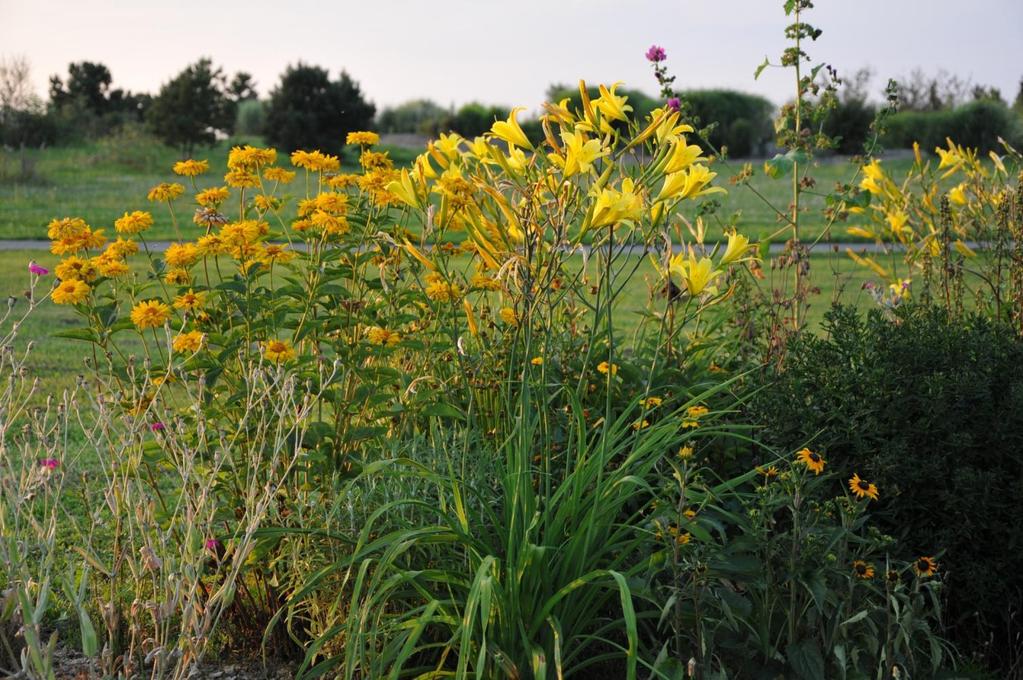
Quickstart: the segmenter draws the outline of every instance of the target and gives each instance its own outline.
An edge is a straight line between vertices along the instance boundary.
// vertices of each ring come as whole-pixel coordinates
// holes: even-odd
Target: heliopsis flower
[[[130,316],[132,321],[139,330],[144,330],[147,328],[156,328],[162,326],[167,321],[170,316],[170,309],[166,304],[161,301],[155,299],[140,302],[133,307]]]
[[[127,275],[130,270],[127,264],[120,258],[105,253],[93,260],[93,261],[100,275],[109,278],[114,278]]]
[[[875,573],[873,565],[860,560],[855,560],[852,565],[853,571],[857,578],[866,580],[874,577]]]
[[[210,234],[200,238],[197,243],[197,247],[202,256],[213,256],[223,254],[228,251],[228,245],[222,236],[218,234]]]
[[[261,194],[254,197],[253,202],[258,211],[265,213],[266,212],[272,212],[278,210],[282,204],[282,199],[275,197]]]
[[[190,284],[192,280],[191,274],[189,273],[187,269],[179,268],[172,268],[167,271],[164,277],[164,281],[169,285],[182,286]]]
[[[462,294],[458,285],[446,282],[437,275],[430,275],[428,278],[428,284],[425,289],[426,295],[432,300],[439,302],[451,302],[460,299]]]
[[[122,216],[115,221],[115,228],[117,232],[124,234],[137,234],[150,228],[153,224],[153,217],[149,212],[143,211],[134,211],[130,213],[126,212]]]
[[[204,304],[207,296],[207,292],[196,292],[190,289],[186,292],[174,298],[173,306],[177,309],[185,311],[193,312],[201,308]]]
[[[85,230],[73,236],[62,238],[51,243],[51,253],[58,255],[62,255],[79,252],[79,251],[100,248],[106,243],[106,238],[103,234],[103,230],[98,230],[94,231],[86,225]]]
[[[287,244],[269,244],[262,248],[258,255],[259,261],[266,265],[270,265],[274,263],[286,263],[292,260],[296,257],[297,253],[288,249]]]
[[[502,287],[499,280],[481,273],[475,273],[470,281],[471,287],[487,291],[499,291]]]
[[[694,446],[690,445],[684,445],[678,450],[677,454],[680,459],[685,460],[692,458],[694,451]]]
[[[535,366],[542,366],[544,362],[544,358],[542,356],[538,356],[532,358],[530,363]]]
[[[214,208],[218,207],[222,203],[229,197],[231,191],[226,187],[216,187],[207,189],[196,194],[195,199],[200,206]]]
[[[292,153],[290,158],[293,165],[313,172],[336,171],[340,169],[340,160],[335,156],[328,155],[318,151],[303,151],[299,150]]]
[[[228,167],[233,170],[254,171],[263,166],[272,165],[276,160],[276,150],[271,148],[259,148],[247,145],[244,147],[234,147],[230,150],[228,160]]]
[[[772,465],[765,467],[757,466],[756,471],[765,478],[765,483],[771,479],[777,477],[778,473],[777,466],[772,464]]]
[[[207,228],[207,229],[228,223],[228,218],[214,208],[208,207],[201,207],[196,209],[193,215],[193,222],[198,226]]]
[[[76,256],[71,256],[61,261],[56,267],[55,271],[57,277],[63,281],[72,280],[81,280],[87,282],[92,281],[99,274],[95,263],[91,260],[85,260]]]
[[[930,577],[935,575],[938,569],[938,563],[931,557],[923,556],[918,558],[914,561],[913,568],[915,573],[921,577]]]
[[[379,135],[377,133],[368,131],[358,131],[354,132],[349,132],[346,137],[346,144],[351,145],[363,145],[370,146],[378,144],[380,139]]]
[[[336,174],[327,178],[326,182],[329,187],[335,190],[342,190],[357,185],[358,183],[359,176],[355,174]]]
[[[663,402],[662,398],[655,396],[651,396],[640,400],[639,404],[642,408],[647,409],[651,409],[660,406]]]
[[[699,419],[708,414],[709,410],[706,406],[700,405],[687,407],[686,416],[682,424],[682,428],[694,428],[699,426]]]
[[[632,425],[632,429],[637,430],[637,431],[649,427],[650,423],[648,419],[639,419],[634,421]]]
[[[807,448],[802,448],[796,455],[797,462],[801,463],[818,476],[824,469],[826,462],[818,453],[812,451]]]
[[[285,340],[284,341],[275,339],[262,343],[263,353],[264,357],[269,361],[280,364],[291,360],[296,357],[296,353],[290,342]]]
[[[401,337],[399,333],[378,326],[374,326],[366,329],[366,337],[369,343],[375,345],[382,345],[393,346],[400,342]]]
[[[232,169],[224,176],[224,180],[230,187],[239,188],[256,188],[260,186],[259,177],[256,173],[240,169]]]
[[[597,371],[602,374],[615,376],[618,372],[618,364],[610,363],[606,361],[602,361],[597,367]]]
[[[85,300],[89,295],[91,288],[86,282],[79,280],[67,280],[61,282],[53,291],[51,295],[52,301],[57,304],[77,304]]]
[[[199,250],[195,244],[189,243],[173,243],[168,246],[164,254],[164,259],[168,266],[179,268],[189,267],[196,262],[200,255]]]
[[[283,184],[287,184],[294,180],[296,173],[279,167],[268,167],[263,170],[263,177],[269,181],[277,182]]]
[[[876,485],[861,478],[856,472],[848,481],[849,488],[860,499],[866,497],[872,500],[877,500],[879,495]]]
[[[127,240],[119,237],[116,241],[110,242],[103,255],[118,259],[123,259],[138,252],[138,246],[136,242],[131,240]]]
[[[504,323],[508,325],[516,325],[518,321],[515,311],[509,307],[504,307],[499,310],[499,316]]]
[[[194,353],[199,351],[204,343],[205,337],[202,332],[196,330],[180,334],[173,339],[172,344],[172,348],[174,352],[183,353]]]
[[[194,177],[204,173],[209,170],[209,162],[206,160],[199,160],[190,159],[182,161],[176,162],[173,167],[173,172],[179,175],[189,177]]]
[[[177,183],[160,183],[148,192],[147,197],[149,201],[156,202],[172,201],[180,196],[184,193],[184,186]]]
[[[74,239],[83,235],[91,230],[88,224],[80,218],[64,218],[58,219],[54,218],[48,225],[47,232],[48,239],[56,241],[59,240]]]

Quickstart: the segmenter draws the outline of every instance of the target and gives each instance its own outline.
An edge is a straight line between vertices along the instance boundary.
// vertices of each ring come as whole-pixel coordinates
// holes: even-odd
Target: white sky
[[[0,0],[0,56],[25,55],[30,59],[39,94],[45,96],[48,78],[53,73],[65,74],[69,61],[93,60],[111,68],[115,86],[137,91],[153,91],[193,60],[206,55],[231,73],[242,69],[253,74],[263,96],[269,91],[286,65],[300,60],[329,68],[333,76],[345,67],[379,107],[425,96],[445,105],[473,100],[537,109],[550,82],[615,81],[655,93],[657,87],[643,53],[652,42],[665,47],[679,87],[729,87],[760,93],[779,104],[790,96],[791,72],[769,71],[754,82],[752,72],[767,54],[775,60],[784,47],[783,28],[788,22],[777,0],[251,0]],[[941,68],[979,83],[994,85],[1011,101],[1023,75],[1023,0],[819,0],[807,19],[825,32],[808,50],[815,61],[826,61],[848,75],[861,66],[872,66],[876,73],[871,89],[877,94],[888,76],[906,75],[918,66],[933,74]]]

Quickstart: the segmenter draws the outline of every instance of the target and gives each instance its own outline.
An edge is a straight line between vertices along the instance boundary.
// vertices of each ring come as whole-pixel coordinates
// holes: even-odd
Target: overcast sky
[[[681,88],[728,87],[761,93],[778,104],[790,96],[791,73],[770,69],[754,82],[753,69],[768,55],[774,59],[786,45],[782,34],[787,21],[778,0],[163,0],[0,0],[0,56],[25,55],[30,59],[39,95],[45,95],[50,74],[65,73],[69,61],[101,61],[111,69],[116,86],[136,91],[154,91],[187,64],[206,55],[230,72],[246,70],[255,76],[261,95],[266,95],[286,65],[300,60],[329,68],[333,75],[346,68],[379,107],[425,96],[447,106],[472,100],[537,108],[550,82],[615,81],[655,93],[657,87],[643,53],[652,42],[667,48],[669,66]],[[1023,75],[1023,0],[819,0],[807,19],[824,30],[822,38],[807,49],[815,60],[827,61],[846,74],[868,65],[877,72],[871,89],[876,94],[888,77],[903,75],[918,67],[935,74],[941,68],[978,83],[996,86],[1011,101]]]

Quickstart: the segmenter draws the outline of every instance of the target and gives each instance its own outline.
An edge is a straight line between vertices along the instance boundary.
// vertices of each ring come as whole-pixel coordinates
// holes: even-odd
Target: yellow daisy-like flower
[[[538,356],[531,359],[531,364],[535,366],[542,366],[544,363],[544,359],[542,356]]]
[[[138,252],[138,246],[135,241],[118,238],[117,240],[109,243],[103,255],[114,258],[121,259]]]
[[[328,186],[335,190],[342,190],[353,186],[357,186],[359,177],[359,175],[353,174],[338,174],[329,177],[326,181]]]
[[[154,299],[140,302],[134,306],[131,312],[131,320],[139,330],[161,327],[169,319],[171,311],[169,307],[161,301]]]
[[[263,176],[266,180],[286,184],[294,180],[296,173],[279,167],[268,167],[263,170]]]
[[[642,408],[647,409],[651,409],[660,406],[663,402],[662,398],[655,396],[651,396],[640,400],[639,404]]]
[[[173,167],[173,172],[178,175],[189,177],[194,177],[209,171],[209,162],[206,160],[199,160],[189,159],[182,161],[176,162]]]
[[[149,191],[147,195],[148,200],[152,202],[162,202],[174,200],[182,195],[185,189],[183,185],[176,183],[160,183]]]
[[[709,413],[709,409],[705,406],[701,405],[696,405],[687,408],[686,417],[682,424],[682,428],[694,428],[699,426],[699,419]]]
[[[174,298],[173,306],[178,310],[193,312],[203,307],[207,296],[207,292],[196,292],[190,289],[186,292]]]
[[[641,419],[633,422],[632,425],[632,429],[637,431],[649,427],[650,423],[648,419]]]
[[[230,194],[230,190],[226,187],[213,187],[200,192],[195,195],[195,200],[200,206],[214,208],[218,207],[222,203],[227,200]]]
[[[617,374],[619,368],[617,364],[606,362],[608,361],[602,361],[597,367],[597,371],[602,374],[607,375],[609,374],[613,376]]]
[[[53,291],[51,295],[52,301],[57,304],[77,304],[85,300],[91,291],[91,287],[86,282],[79,280],[64,280]]]
[[[92,260],[86,260],[75,256],[71,256],[62,261],[56,266],[55,271],[56,276],[63,281],[72,280],[79,280],[87,282],[92,281],[98,274],[96,263]]]
[[[124,234],[136,234],[146,230],[152,226],[154,221],[152,216],[149,212],[143,211],[134,211],[130,213],[125,212],[123,216],[119,218],[115,221],[115,228],[117,232]]]
[[[477,273],[473,275],[470,283],[473,288],[489,291],[499,291],[502,287],[499,280],[481,273]]]
[[[56,241],[76,238],[91,231],[89,226],[82,218],[68,218],[54,219],[48,224],[47,233],[48,239]]]
[[[499,310],[499,316],[504,323],[508,325],[516,325],[518,321],[515,311],[509,307],[504,307]]]
[[[189,331],[191,332],[182,333],[175,337],[172,342],[172,348],[174,352],[181,353],[194,353],[200,350],[204,344],[205,338],[204,334],[199,331]]]
[[[869,482],[859,477],[858,473],[855,473],[848,481],[849,488],[857,497],[861,499],[865,497],[873,500],[877,500],[879,496],[878,490],[875,484]]]
[[[293,165],[314,172],[335,172],[339,170],[340,166],[340,162],[338,158],[318,151],[303,151],[299,150],[292,153],[290,158]]]
[[[915,573],[921,577],[930,577],[936,575],[938,568],[938,564],[933,557],[921,556],[914,561],[913,568]]]
[[[366,329],[366,337],[370,344],[377,345],[381,345],[393,346],[397,344],[401,338],[400,334],[395,331],[389,330],[378,326],[374,326]]]
[[[114,278],[127,275],[130,270],[127,264],[121,259],[111,255],[104,254],[98,257],[93,260],[101,276],[109,278]]]
[[[802,464],[817,475],[823,472],[826,462],[821,455],[806,448],[802,448],[796,455],[796,461]]]
[[[351,145],[363,145],[370,146],[378,144],[380,139],[379,135],[377,133],[368,131],[358,131],[354,132],[348,132],[346,139],[346,144]]]
[[[189,243],[175,243],[169,245],[164,254],[164,259],[168,266],[176,268],[183,268],[188,267],[195,263],[200,255],[199,250],[195,244]]]
[[[202,256],[213,256],[223,254],[229,250],[229,245],[220,234],[210,234],[199,239],[197,243],[197,247]]]
[[[433,300],[439,302],[452,302],[461,299],[462,295],[461,290],[457,284],[446,282],[437,275],[432,275],[428,277],[428,284],[425,289],[426,296]]]
[[[269,244],[262,248],[258,256],[259,261],[267,265],[275,263],[286,263],[291,261],[297,256],[296,252],[289,250],[287,244]]]
[[[169,285],[180,286],[188,285],[192,282],[192,278],[187,269],[179,268],[172,268],[167,271],[164,277],[164,281]]]
[[[683,445],[679,450],[677,454],[680,459],[684,460],[688,460],[693,456],[694,452],[694,447],[691,445]]]
[[[296,357],[296,353],[290,342],[285,340],[272,340],[262,343],[263,352],[263,356],[269,361],[280,364],[291,360]]]
[[[223,180],[231,187],[238,188],[255,188],[260,186],[259,176],[253,172],[246,170],[237,169],[228,171]]]
[[[853,571],[857,578],[867,580],[873,578],[875,574],[874,566],[861,560],[855,560],[852,565]]]
[[[228,167],[233,170],[240,170],[253,171],[263,166],[272,165],[276,160],[277,153],[275,149],[269,148],[259,148],[247,145],[244,147],[234,147],[230,150],[228,160]]]

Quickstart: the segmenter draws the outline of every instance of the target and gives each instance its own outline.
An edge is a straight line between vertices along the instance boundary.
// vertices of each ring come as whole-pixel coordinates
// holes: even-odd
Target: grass
[[[79,146],[0,152],[0,239],[45,239],[46,224],[55,217],[80,216],[95,228],[104,228],[112,234],[114,220],[128,210],[152,210],[156,223],[146,236],[155,240],[176,238],[172,223],[165,206],[154,206],[145,199],[149,188],[161,182],[178,180],[170,168],[181,156],[179,152],[130,129],[116,136]],[[724,224],[730,216],[737,213],[740,230],[757,241],[766,238],[783,226],[776,210],[787,211],[791,195],[791,178],[771,179],[758,171],[750,183],[752,188],[731,186],[727,179],[742,168],[739,160],[717,165],[718,184],[729,189],[717,214],[710,218],[709,240],[719,238],[722,230],[716,224]],[[827,193],[838,183],[852,181],[857,167],[838,159],[818,161],[808,174],[816,183],[801,195],[805,210],[803,240],[815,240],[825,227],[822,211]],[[196,152],[196,157],[210,159],[211,171],[201,179],[200,188],[218,185],[226,169],[227,153],[232,145],[248,143],[261,144],[259,139],[241,138],[221,141],[212,148]],[[414,150],[384,147],[399,166],[410,162],[418,152]],[[357,165],[352,150],[346,149],[341,167],[350,171]],[[895,160],[886,162],[896,174],[906,171],[910,160]],[[185,230],[191,224],[188,212],[178,215]],[[834,240],[849,240],[840,227],[833,234]],[[294,201],[284,213],[290,219]],[[788,239],[787,231],[773,240]],[[287,158],[279,158],[286,168]]]

